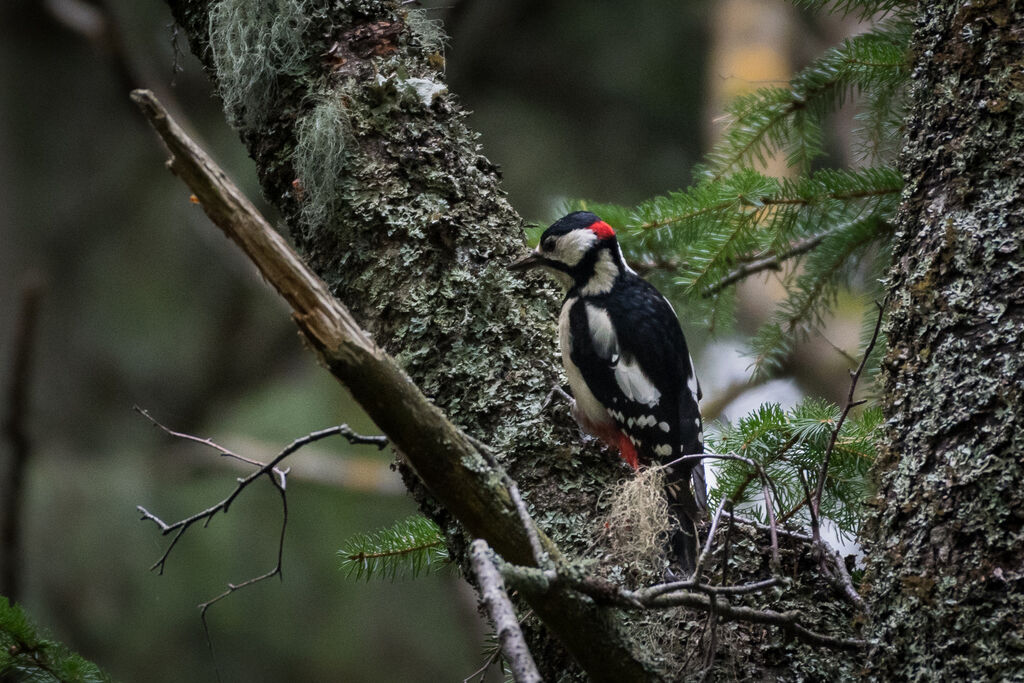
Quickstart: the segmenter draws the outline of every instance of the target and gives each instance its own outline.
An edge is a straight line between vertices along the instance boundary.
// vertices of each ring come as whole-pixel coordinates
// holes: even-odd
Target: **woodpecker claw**
[[[559,385],[555,384],[546,396],[540,407],[539,412],[544,412],[551,404],[556,394],[565,400],[570,405],[570,409],[573,413],[575,418],[576,400]]]

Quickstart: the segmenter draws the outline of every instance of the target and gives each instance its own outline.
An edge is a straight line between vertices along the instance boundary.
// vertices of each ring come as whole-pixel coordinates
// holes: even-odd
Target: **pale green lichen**
[[[347,113],[341,99],[335,94],[327,94],[322,97],[313,108],[300,119],[296,127],[296,145],[293,158],[293,163],[298,183],[296,191],[300,206],[303,223],[307,226],[319,225],[335,213],[343,196],[343,177],[350,131]]]
[[[425,52],[430,53],[443,54],[447,41],[447,37],[441,21],[428,18],[426,10],[422,9],[412,9],[405,14],[405,22]]]
[[[308,56],[308,48],[303,36],[310,24],[303,0],[268,0],[260,2],[249,0],[220,0],[211,7],[209,15],[209,47],[219,79],[220,94],[232,123],[237,126],[251,127],[263,122],[279,91],[278,78],[284,75],[296,75],[300,73]]]

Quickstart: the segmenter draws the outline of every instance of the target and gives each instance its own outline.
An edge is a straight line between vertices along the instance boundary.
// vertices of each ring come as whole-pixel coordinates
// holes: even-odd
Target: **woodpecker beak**
[[[544,264],[544,259],[539,252],[534,251],[525,257],[507,266],[508,271],[524,271]]]

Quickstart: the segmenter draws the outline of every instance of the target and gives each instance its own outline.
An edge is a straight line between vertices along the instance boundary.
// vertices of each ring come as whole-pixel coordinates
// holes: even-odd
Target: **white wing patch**
[[[587,302],[585,305],[590,334],[596,352],[601,358],[612,359],[618,355],[618,341],[608,313],[604,310]]]
[[[609,360],[614,366],[614,376],[619,387],[629,400],[648,406],[656,406],[662,394],[645,375],[635,359],[621,356],[616,335],[607,312],[597,306],[587,303],[586,308],[589,329],[597,355]]]
[[[649,406],[655,406],[660,399],[661,393],[646,376],[634,359],[620,358],[614,369],[615,379],[623,393],[631,400]]]

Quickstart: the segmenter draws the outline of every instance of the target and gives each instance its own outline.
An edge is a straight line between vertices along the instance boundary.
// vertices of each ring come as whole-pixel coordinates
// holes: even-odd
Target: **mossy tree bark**
[[[1024,409],[1024,156],[1024,3],[1000,1],[921,0],[915,40],[915,65],[907,143],[900,162],[908,183],[899,217],[891,282],[890,349],[884,366],[887,443],[878,467],[880,478],[868,573],[878,650],[868,661],[872,673],[883,679],[974,680],[1017,679],[1024,674]]]

